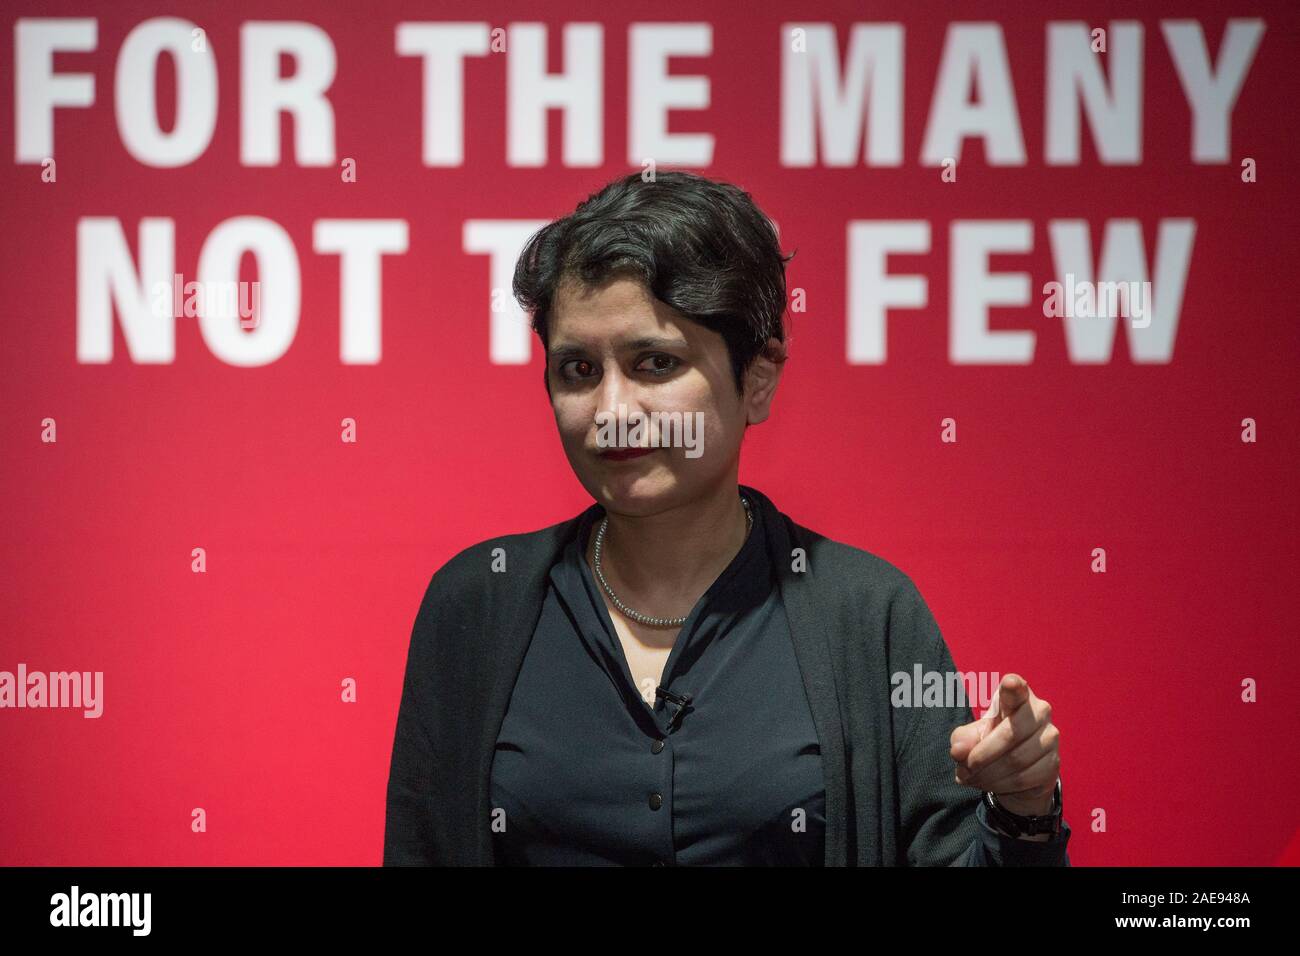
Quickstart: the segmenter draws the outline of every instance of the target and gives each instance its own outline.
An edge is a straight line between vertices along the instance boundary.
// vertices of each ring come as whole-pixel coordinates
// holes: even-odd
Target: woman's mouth
[[[609,448],[600,452],[600,456],[607,461],[624,461],[642,457],[658,450],[652,447],[632,447],[630,448]]]

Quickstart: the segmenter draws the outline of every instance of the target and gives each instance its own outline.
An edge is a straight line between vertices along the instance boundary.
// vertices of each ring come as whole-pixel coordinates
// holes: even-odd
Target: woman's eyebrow
[[[649,336],[628,340],[618,344],[619,351],[638,351],[648,349],[689,349],[689,344],[685,339],[653,336]],[[574,344],[559,344],[548,350],[548,357],[560,360],[587,356],[588,352],[585,347]]]
[[[639,337],[620,344],[620,349],[626,351],[637,351],[645,349],[664,348],[686,349],[690,346],[686,340],[679,338],[657,337]]]
[[[583,347],[575,345],[560,345],[552,347],[548,351],[548,357],[554,359],[565,359],[579,357],[585,357],[587,353]]]

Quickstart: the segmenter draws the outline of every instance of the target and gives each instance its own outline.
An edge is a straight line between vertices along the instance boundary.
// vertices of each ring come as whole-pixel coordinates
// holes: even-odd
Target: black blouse
[[[584,514],[579,532],[550,571],[546,596],[496,743],[490,783],[494,856],[503,865],[823,865],[826,796],[818,738],[794,653],[789,626],[764,541],[761,509],[753,507],[754,525],[739,552],[692,609],[671,650],[653,709],[634,684],[627,661],[585,554],[587,541],[605,511],[595,504]]]

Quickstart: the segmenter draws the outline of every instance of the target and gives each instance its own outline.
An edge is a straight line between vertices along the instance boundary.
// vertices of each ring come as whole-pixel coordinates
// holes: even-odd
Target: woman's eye
[[[665,354],[657,354],[647,357],[637,366],[638,370],[660,375],[664,375],[674,370],[681,363],[676,357]],[[650,363],[650,367],[646,367],[646,362]]]
[[[562,364],[559,370],[563,378],[567,380],[572,380],[590,375],[593,368],[592,363],[586,360],[571,360]]]

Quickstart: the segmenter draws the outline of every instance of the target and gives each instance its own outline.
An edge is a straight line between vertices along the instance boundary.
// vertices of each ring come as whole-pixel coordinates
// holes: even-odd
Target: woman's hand
[[[957,765],[956,776],[957,783],[997,794],[998,802],[1011,812],[1020,815],[1041,815],[1049,812],[1060,769],[1059,744],[1060,731],[1051,721],[1051,707],[1048,702],[1035,696],[1026,681],[1017,674],[1011,673],[1003,676],[995,702],[983,717],[954,729],[950,739],[950,753]]]

